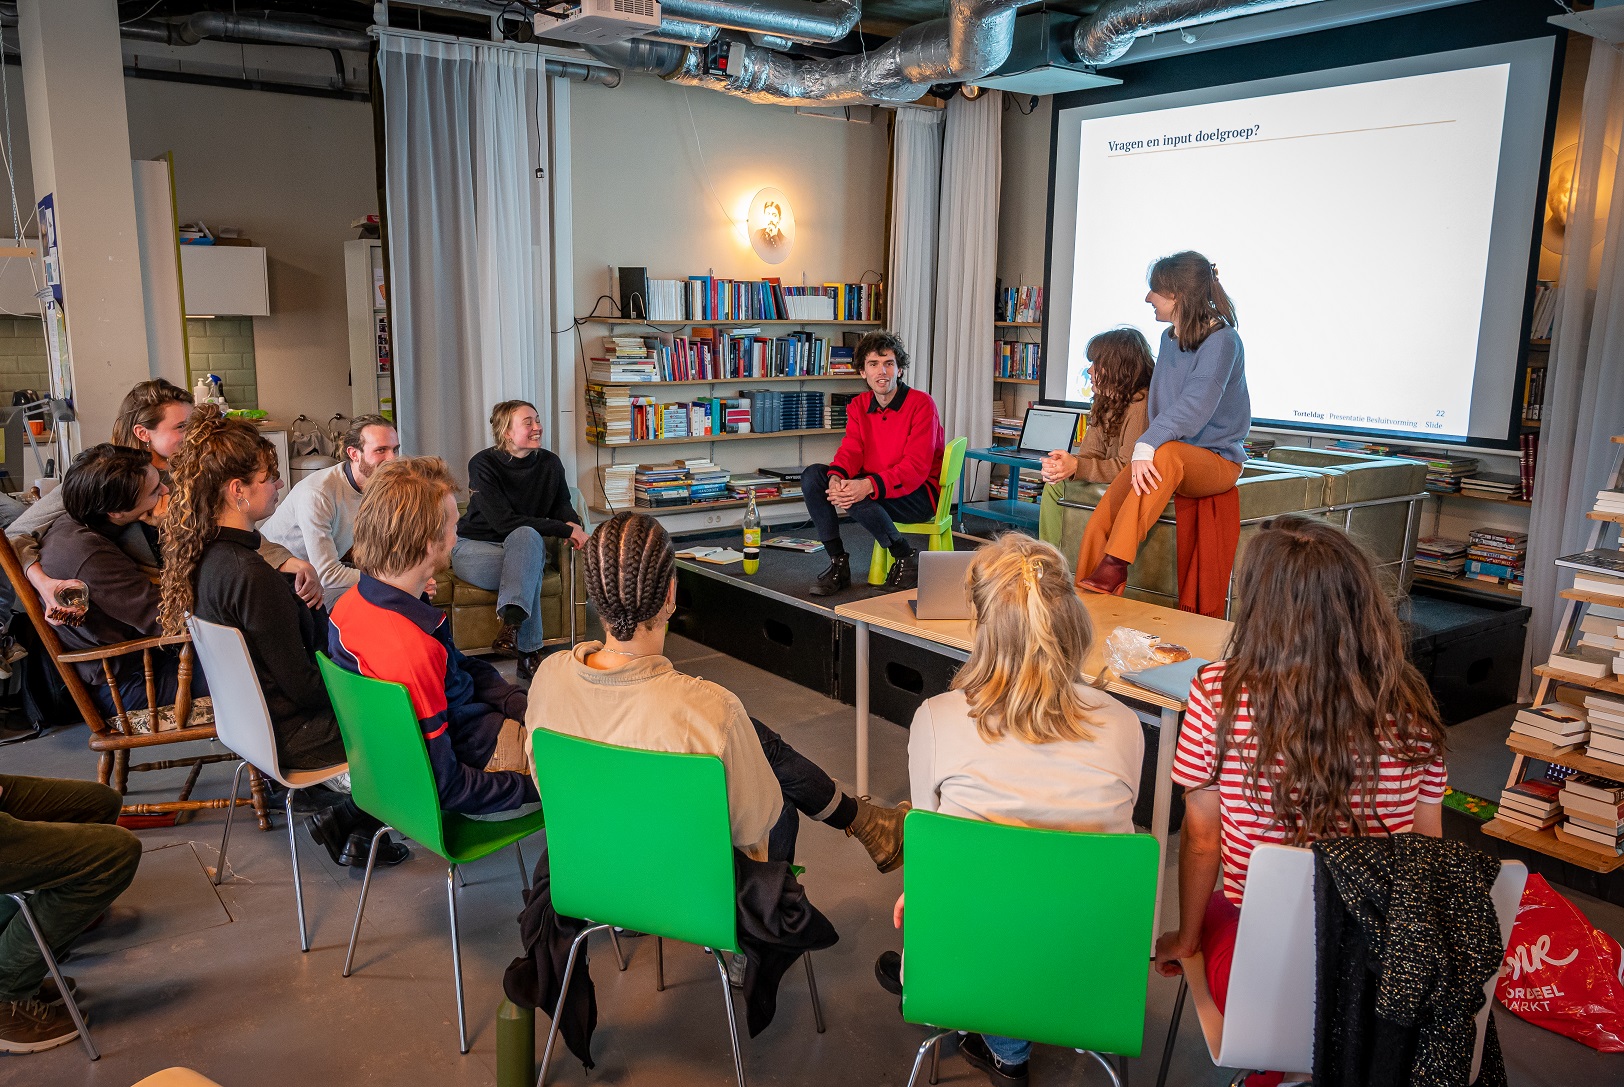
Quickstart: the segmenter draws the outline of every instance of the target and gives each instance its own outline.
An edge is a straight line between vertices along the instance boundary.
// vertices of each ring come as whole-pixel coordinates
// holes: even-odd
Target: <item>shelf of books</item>
[[[1515,755],[1497,815],[1485,828],[1485,833],[1600,873],[1624,868],[1624,553],[1619,544],[1601,546],[1616,520],[1595,520],[1586,551],[1556,559],[1558,568],[1573,571],[1574,587],[1559,594],[1568,603],[1548,660],[1533,671],[1540,679],[1532,707],[1518,711],[1506,743]],[[1622,452],[1606,489],[1597,494],[1597,512],[1624,515],[1624,456]]]
[[[597,466],[601,502],[588,503],[592,511],[607,516],[629,509],[668,514],[744,508],[753,494],[758,506],[801,502],[800,466],[733,474],[704,458],[686,458],[663,463],[635,463]]]
[[[1525,532],[1484,527],[1470,531],[1465,540],[1435,535],[1422,538],[1417,542],[1414,566],[1416,580],[1424,583],[1464,589],[1521,600],[1527,537]]]

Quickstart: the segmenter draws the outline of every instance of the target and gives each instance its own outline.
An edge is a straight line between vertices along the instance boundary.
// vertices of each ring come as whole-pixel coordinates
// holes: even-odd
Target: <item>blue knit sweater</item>
[[[1193,351],[1182,350],[1170,328],[1162,337],[1149,392],[1149,426],[1138,442],[1156,448],[1170,441],[1179,441],[1209,450],[1242,465],[1247,459],[1243,444],[1251,424],[1251,408],[1244,367],[1244,348],[1236,330],[1226,327],[1213,332]]]

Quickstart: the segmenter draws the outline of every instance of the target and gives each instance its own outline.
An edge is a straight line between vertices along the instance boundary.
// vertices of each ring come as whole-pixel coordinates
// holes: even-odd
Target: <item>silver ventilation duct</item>
[[[1075,50],[1083,63],[1096,66],[1112,63],[1120,59],[1139,36],[1317,2],[1319,0],[1107,0],[1093,15],[1078,26],[1074,39]]]
[[[121,37],[149,41],[172,46],[194,45],[204,40],[226,40],[365,52],[371,49],[371,40],[365,32],[304,23],[287,22],[215,12],[201,12],[173,22],[150,19],[137,20],[119,25]]]
[[[818,43],[836,42],[848,36],[856,27],[862,13],[859,0],[661,0],[661,15],[746,32],[770,34],[795,41]]]
[[[693,45],[702,46],[710,44],[719,34],[719,28],[713,25],[691,22],[666,16],[662,13],[661,23],[658,30],[643,36],[644,40],[682,45]]]

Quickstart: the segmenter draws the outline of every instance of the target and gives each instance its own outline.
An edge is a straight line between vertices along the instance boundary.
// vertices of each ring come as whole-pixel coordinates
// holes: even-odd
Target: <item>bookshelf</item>
[[[1035,333],[1042,328],[1043,292],[1038,285],[1004,287],[1001,283],[994,300],[994,339],[990,389],[994,418],[1019,419],[1027,406],[1041,397],[1036,368],[1041,347]],[[969,502],[964,511],[1000,523],[1017,525],[1021,530],[1036,535],[1039,504],[1019,501],[1019,481],[1024,471],[1030,480],[1031,469],[1004,459],[995,459],[987,480],[989,491],[986,500]],[[1013,439],[1007,434],[993,434],[993,448],[1012,445]],[[997,498],[989,488],[999,487],[1005,496]],[[1012,375],[1025,372],[1033,376],[1004,376],[1006,367]],[[1030,352],[1024,366],[1020,357],[1023,352]]]
[[[641,439],[628,442],[612,443],[604,442],[588,437],[587,441],[594,446],[607,449],[632,449],[650,447],[723,442],[828,436],[840,436],[844,434],[843,430],[824,427],[762,432],[710,434],[656,439]]]

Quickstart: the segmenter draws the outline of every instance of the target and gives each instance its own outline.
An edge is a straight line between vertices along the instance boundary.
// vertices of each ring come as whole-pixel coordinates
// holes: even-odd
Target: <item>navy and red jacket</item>
[[[941,468],[945,445],[945,433],[932,397],[899,381],[897,391],[889,406],[881,407],[870,390],[858,395],[848,405],[845,435],[829,466],[831,473],[848,479],[867,478],[874,484],[874,499],[899,498],[925,487],[933,503],[939,497]]]
[[[504,718],[526,719],[527,693],[506,681],[490,664],[463,656],[450,641],[450,622],[439,610],[397,588],[362,573],[359,583],[340,597],[329,616],[329,656],[350,672],[405,685],[419,720],[443,810],[472,815],[507,811],[540,800],[532,777],[516,771],[486,772],[483,768],[494,753]]]

